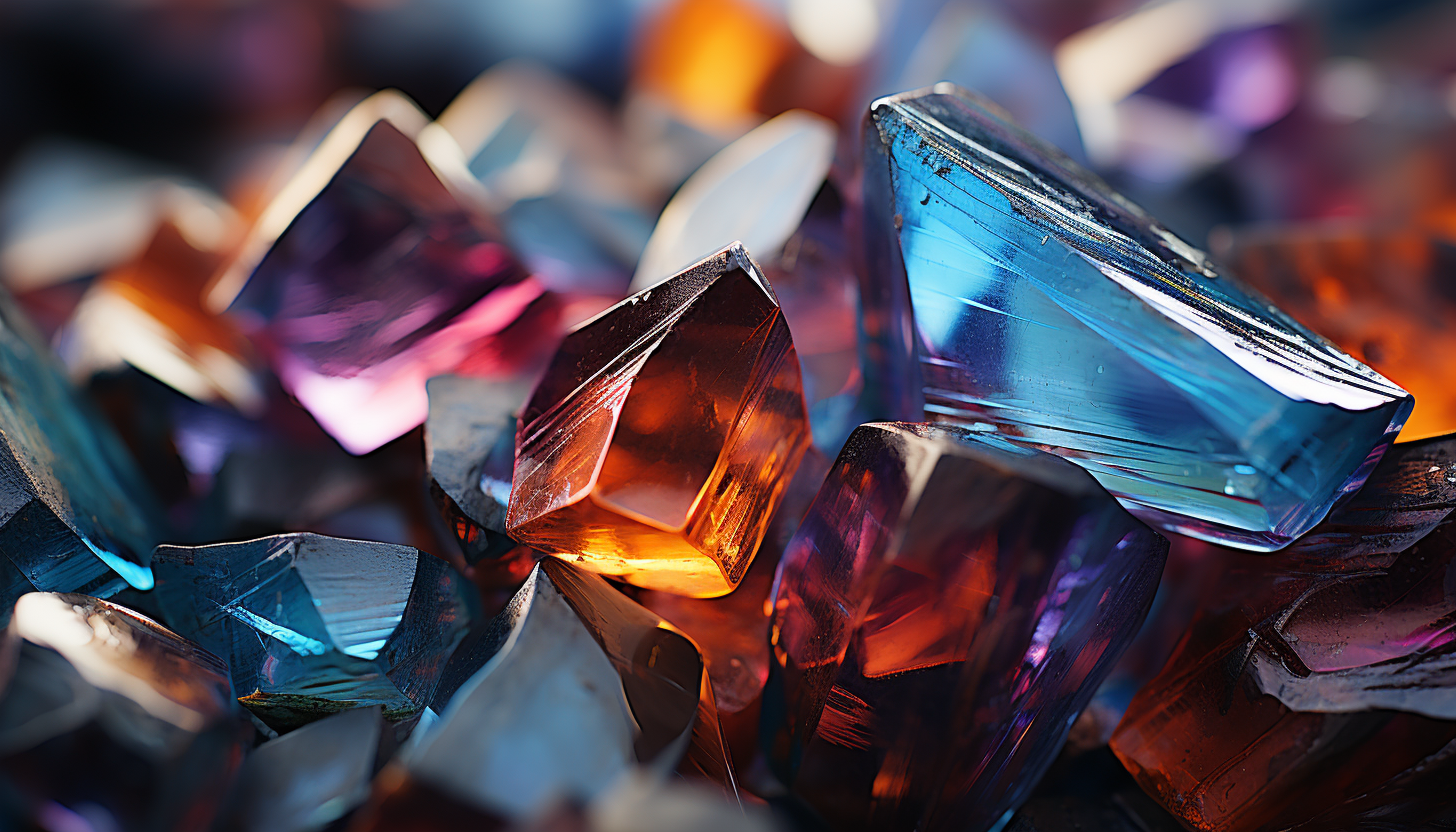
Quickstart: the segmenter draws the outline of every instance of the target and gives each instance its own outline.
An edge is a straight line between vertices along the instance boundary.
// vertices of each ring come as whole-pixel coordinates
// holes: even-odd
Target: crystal
[[[1104,746],[1071,756],[1065,751],[1027,802],[1011,816],[1004,828],[1007,832],[1174,832],[1182,832],[1183,827],[1177,820],[1140,791],[1113,754]]]
[[[1410,391],[1418,402],[1399,438],[1403,441],[1441,435],[1456,430],[1456,384],[1443,356],[1456,345],[1456,302],[1450,291],[1456,272],[1456,245],[1438,237],[1413,231],[1380,231],[1348,224],[1328,224],[1253,227],[1222,236],[1215,253],[1233,266],[1253,287],[1288,311],[1292,316]]]
[[[507,533],[520,542],[638,586],[703,597],[727,594],[742,580],[784,488],[810,439],[794,346],[771,288],[746,251],[736,243],[650,289],[637,293],[569,335],[522,413],[507,521]]]
[[[337,713],[261,744],[245,760],[226,804],[220,813],[218,832],[306,832],[326,827],[366,801],[385,734],[381,708],[376,706]]]
[[[128,585],[149,590],[154,580],[148,564],[151,548],[161,535],[162,519],[153,494],[111,428],[68,384],[55,359],[5,292],[0,291],[0,404],[0,480],[0,518],[0,622],[18,597],[33,590],[88,593],[105,597]]]
[[[426,458],[431,480],[430,492],[469,564],[508,553],[517,545],[506,534],[506,514],[514,462],[514,442],[517,425],[516,413],[530,392],[519,385],[455,376],[440,376],[427,382],[430,410],[425,426]]]
[[[3,638],[5,663],[0,679],[0,802],[18,801],[17,812],[42,828],[182,830],[206,828],[236,769],[246,726],[238,719],[225,665],[215,656],[148,619],[106,601],[75,594],[33,593],[20,597]],[[94,819],[86,826],[52,826],[45,820],[77,815]]]
[[[428,414],[425,381],[434,375],[467,368],[471,375],[509,376],[548,353],[556,338],[561,312],[558,301],[524,270],[477,207],[473,181],[453,140],[399,93],[383,92],[370,97],[349,112],[321,143],[261,216],[241,255],[210,289],[209,304],[231,308],[267,347],[282,384],[351,453],[366,453],[418,426]]]
[[[1393,445],[1362,490],[1304,537],[1276,555],[1259,557],[1223,551],[1229,563],[1219,581],[1205,590],[1198,615],[1162,672],[1137,694],[1112,738],[1112,748],[1144,789],[1191,827],[1236,830],[1300,828],[1360,828],[1361,817],[1395,828],[1415,828],[1446,802],[1456,746],[1456,712],[1449,694],[1456,669],[1451,660],[1449,622],[1456,609],[1449,590],[1456,571],[1456,439],[1447,437]]]
[[[899,406],[934,419],[991,426],[1009,439],[1058,453],[1086,468],[1135,515],[1163,528],[1244,548],[1277,549],[1317,523],[1339,497],[1357,489],[1412,410],[1410,395],[1260,299],[1192,247],[1050,146],[1009,124],[973,95],[947,85],[875,101],[866,125],[866,227],[883,236],[871,240],[870,268],[908,294],[913,315],[870,334],[896,358],[883,373],[918,381]]]
[[[757,256],[781,307],[798,355],[816,444],[833,454],[863,415],[855,410],[860,387],[858,324],[861,287],[851,260],[839,189],[829,174],[837,138],[834,124],[804,111],[789,111],[750,131],[709,160],[682,186],[663,211],[633,278],[632,289],[640,292],[735,239]]]
[[[159,546],[154,554],[159,596],[169,623],[226,659],[240,702],[272,729],[284,731],[340,710],[379,704],[392,721],[414,716],[428,704],[447,660],[479,613],[473,587],[445,562],[410,547],[333,538],[315,534],[286,534],[244,542],[191,547]]]
[[[716,731],[716,723],[699,725],[703,699],[710,695],[701,658],[691,640],[608,585],[602,578],[548,558],[539,564],[492,629],[492,636],[466,659],[479,668],[444,705],[437,723],[419,732],[377,786],[374,811],[379,817],[400,817],[400,807],[438,795],[502,820],[519,820],[542,811],[554,799],[591,800],[637,762],[655,769],[660,776],[670,770],[704,731]]]
[[[1137,631],[1154,595],[1168,543],[1123,510],[1086,472],[1056,457],[953,426],[881,423],[862,426],[852,434],[784,557],[774,596],[773,642],[776,665],[765,699],[765,739],[777,770],[792,791],[839,829],[986,829],[1022,802],[1056,754],[1072,721]]]

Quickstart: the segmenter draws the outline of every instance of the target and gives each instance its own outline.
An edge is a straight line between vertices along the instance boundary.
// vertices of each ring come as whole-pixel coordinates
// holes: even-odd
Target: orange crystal
[[[591,570],[647,588],[702,598],[731,593],[746,573],[784,489],[808,445],[810,436],[797,357],[787,325],[765,277],[740,244],[734,244],[666,280],[627,299],[568,335],[521,416],[506,530],[513,539]]]

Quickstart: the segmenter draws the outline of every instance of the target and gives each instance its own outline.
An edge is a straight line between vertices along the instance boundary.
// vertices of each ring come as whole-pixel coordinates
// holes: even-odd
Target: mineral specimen
[[[238,719],[225,665],[216,657],[152,621],[113,604],[83,595],[31,593],[18,600],[3,639],[5,667],[0,668],[0,826],[8,812],[23,823],[17,828],[191,830],[207,827],[236,769],[246,726]],[[89,824],[62,825],[67,818],[90,817]]]
[[[398,720],[415,714],[429,703],[446,661],[479,613],[474,588],[445,562],[409,547],[332,538],[314,534],[287,534],[244,542],[195,547],[159,546],[154,554],[162,607],[169,623],[226,659],[240,702],[274,730],[287,730],[333,712],[372,705],[382,705],[387,717]]]
[[[1394,445],[1361,491],[1308,534],[1275,556],[1253,557],[1225,551],[1229,564],[1219,582],[1204,592],[1199,616],[1161,673],[1137,694],[1113,737],[1111,746],[1145,790],[1192,828],[1230,830],[1363,828],[1362,820],[1392,828],[1420,828],[1445,813],[1450,821],[1449,784],[1456,758],[1456,702],[1450,694],[1456,674],[1450,625],[1456,606],[1450,590],[1456,570],[1456,439],[1446,438]]]
[[[900,391],[898,406],[913,417],[988,425],[1012,440],[1058,453],[1086,468],[1135,515],[1164,528],[1244,548],[1274,550],[1318,523],[1339,497],[1357,489],[1412,410],[1409,394],[1304,328],[1212,264],[1206,257],[1056,150],[1003,120],[980,98],[947,85],[875,101],[866,122],[865,227],[870,230],[868,268],[908,296],[913,313],[869,333],[895,360],[866,383]]]
[[[266,346],[283,385],[352,453],[366,453],[420,424],[427,414],[425,379],[469,365],[476,374],[508,375],[554,345],[559,309],[554,298],[520,266],[471,196],[474,185],[454,141],[400,94],[384,92],[361,102],[330,132],[260,218],[241,256],[209,291],[210,304],[231,308]]]
[[[650,289],[639,292],[569,335],[522,413],[506,531],[518,541],[636,585],[702,597],[730,593],[746,572],[772,513],[810,438],[793,341],[764,275],[742,247],[735,244]]]
[[[839,829],[986,829],[1021,802],[1055,756],[1071,723],[1139,627],[1155,592],[1168,543],[1130,516],[1081,469],[1055,457],[957,427],[889,423],[863,425],[852,434],[784,557],[774,597],[773,646],[777,664],[765,702],[767,750],[792,791]]]

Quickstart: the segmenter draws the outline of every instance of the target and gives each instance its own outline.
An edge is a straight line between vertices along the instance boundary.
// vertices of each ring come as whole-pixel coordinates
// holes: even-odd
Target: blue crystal
[[[135,464],[108,425],[69,385],[53,356],[8,295],[0,291],[0,519],[0,620],[4,619],[18,596],[34,590],[84,593],[106,597],[127,586],[149,590],[154,582],[148,564],[150,550],[160,536],[160,510]]]
[[[410,547],[301,534],[286,534],[245,542],[193,547],[159,546],[154,555],[161,606],[169,624],[226,659],[241,702],[271,728],[286,730],[332,712],[371,705],[382,705],[388,718],[399,719],[418,713],[430,700],[446,662],[479,613],[474,588],[446,563]]]
[[[866,124],[866,226],[885,235],[870,241],[869,264],[909,299],[914,318],[892,321],[871,335],[892,358],[884,377],[918,379],[898,404],[919,412],[914,392],[920,389],[925,417],[975,425],[1062,455],[1085,467],[1136,515],[1163,528],[1248,549],[1277,549],[1321,520],[1338,498],[1357,489],[1411,412],[1410,395],[1297,323],[1054,148],[1005,121],[990,104],[948,84],[875,101]]]

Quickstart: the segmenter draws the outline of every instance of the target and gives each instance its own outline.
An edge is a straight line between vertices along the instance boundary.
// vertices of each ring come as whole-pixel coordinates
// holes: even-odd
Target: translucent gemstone
[[[163,611],[171,624],[227,660],[240,702],[274,730],[287,730],[335,711],[380,704],[388,718],[396,720],[416,714],[428,704],[447,660],[478,614],[478,602],[469,583],[444,562],[410,547],[333,538],[312,534],[286,534],[245,542],[194,547],[158,546],[154,556]]]
[[[835,124],[802,111],[789,111],[752,130],[710,159],[682,186],[664,210],[632,281],[633,291],[643,290],[734,240],[756,254],[782,309],[798,354],[816,445],[835,453],[853,427],[866,419],[856,407],[862,386],[858,337],[861,292],[844,223],[844,205],[830,172],[836,144]]]
[[[1054,758],[1074,718],[1138,630],[1156,589],[1168,543],[1130,516],[1082,470],[1056,457],[952,426],[881,423],[862,426],[852,434],[784,557],[774,596],[773,646],[777,665],[765,701],[767,750],[790,788],[838,829],[986,829],[1022,802]]]
[[[20,597],[3,637],[5,665],[0,671],[0,771],[0,825],[5,825],[7,810],[18,810],[17,829],[65,828],[169,830],[206,828],[226,791],[241,757],[245,724],[238,719],[225,665],[215,656],[148,619],[113,604],[84,595],[33,593]]]
[[[590,801],[636,764],[647,766],[661,776],[672,770],[688,749],[717,731],[716,721],[699,725],[703,699],[711,697],[698,649],[683,634],[612,588],[599,577],[550,559],[539,564],[473,655],[464,657],[478,668],[444,705],[437,723],[420,731],[382,779],[375,799],[380,817],[394,816],[417,799],[438,795],[502,820],[519,820],[539,813],[555,800]]]
[[[1399,438],[1403,441],[1441,435],[1456,429],[1456,377],[1444,356],[1456,346],[1456,301],[1450,293],[1456,270],[1456,245],[1417,231],[1382,232],[1345,224],[1258,227],[1224,236],[1221,250],[1215,252],[1252,285],[1294,317],[1413,393],[1417,403]]]
[[[505,555],[517,545],[506,534],[506,515],[514,463],[514,442],[517,425],[516,413],[530,391],[521,385],[455,376],[440,376],[427,383],[430,411],[425,426],[426,458],[431,480],[430,492],[469,564]]]
[[[900,401],[933,419],[992,426],[1006,438],[1061,454],[1086,468],[1135,515],[1168,529],[1249,549],[1276,549],[1316,524],[1339,497],[1357,489],[1412,410],[1410,395],[1295,322],[1055,149],[1002,120],[972,95],[948,85],[878,100],[867,121],[866,227],[881,235],[871,241],[870,267],[907,292],[914,315],[872,333],[898,359],[888,372],[919,381]]]
[[[751,562],[772,513],[810,438],[794,346],[775,298],[761,272],[741,246],[733,245],[650,289],[639,292],[569,335],[522,413],[506,528],[514,539],[592,570],[644,587],[703,597],[727,594],[739,583]]]
[[[20,595],[32,591],[81,591],[105,597],[126,586],[150,589],[154,580],[148,565],[151,547],[161,535],[162,520],[153,494],[109,425],[70,387],[57,362],[7,294],[0,292],[0,443],[0,589],[0,621]]]
[[[467,366],[473,375],[509,376],[550,350],[559,331],[559,301],[527,274],[476,206],[473,183],[455,142],[403,96],[386,92],[371,97],[351,110],[325,138],[261,216],[243,253],[213,287],[208,298],[215,305],[232,304],[234,312],[267,346],[281,382],[345,448],[356,454],[371,451],[420,424],[427,415],[426,379]]]
[[[1112,738],[1112,748],[1145,790],[1192,828],[1239,830],[1306,828],[1353,829],[1367,821],[1391,828],[1419,828],[1447,807],[1456,729],[1456,711],[1450,693],[1456,674],[1449,623],[1456,610],[1450,589],[1456,574],[1456,442],[1451,437],[1394,445],[1361,491],[1307,535],[1274,556],[1255,557],[1225,551],[1229,564],[1218,582],[1205,590],[1200,613],[1161,673],[1137,694]]]

